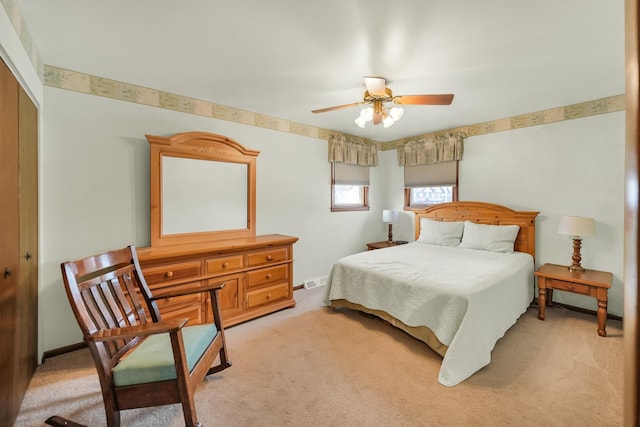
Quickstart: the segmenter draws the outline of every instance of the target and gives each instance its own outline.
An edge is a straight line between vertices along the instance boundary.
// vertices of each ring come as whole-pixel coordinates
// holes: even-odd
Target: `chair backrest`
[[[77,321],[85,337],[97,333],[101,330],[146,324],[149,316],[155,321],[160,320],[160,314],[155,302],[149,303],[150,292],[141,271],[134,245],[125,248],[75,261],[63,263],[61,267],[67,295]],[[138,336],[126,339],[94,343],[87,340],[97,365],[101,365],[104,374],[110,376],[111,368],[117,360],[139,341]],[[136,290],[140,292],[146,300],[144,306]]]

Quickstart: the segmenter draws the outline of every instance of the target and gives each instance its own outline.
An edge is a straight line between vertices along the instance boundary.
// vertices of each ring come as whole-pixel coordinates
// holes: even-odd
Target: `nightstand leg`
[[[602,337],[606,337],[606,331],[607,309],[607,304],[606,293],[605,295],[605,299],[598,298],[597,321],[598,319],[598,334]]]
[[[540,320],[544,320],[545,318],[546,293],[546,288],[542,287],[539,286],[538,293],[539,293],[538,298],[538,317]],[[544,281],[544,279],[539,279],[539,283],[540,282]]]

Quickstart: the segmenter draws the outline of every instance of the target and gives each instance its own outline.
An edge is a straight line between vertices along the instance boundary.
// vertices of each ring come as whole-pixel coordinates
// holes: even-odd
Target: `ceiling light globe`
[[[361,112],[361,116],[365,118],[366,121],[371,121],[373,118],[374,111],[372,107],[365,107]]]
[[[361,128],[364,128],[367,121],[361,114],[359,117],[354,120],[354,123]]]
[[[390,109],[389,113],[391,117],[394,121],[398,121],[399,120],[403,117],[404,113],[404,109],[401,107],[397,107],[395,106]]]
[[[383,118],[383,124],[384,128],[388,128],[392,126],[395,122],[395,120],[389,115]]]

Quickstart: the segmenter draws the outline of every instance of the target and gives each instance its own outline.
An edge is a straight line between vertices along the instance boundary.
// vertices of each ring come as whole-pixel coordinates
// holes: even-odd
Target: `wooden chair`
[[[102,391],[108,426],[120,426],[120,410],[181,403],[186,426],[201,426],[197,419],[193,393],[205,376],[225,369],[232,364],[228,361],[224,334],[219,311],[217,293],[225,284],[152,295],[143,276],[134,245],[129,247],[71,262],[61,264],[62,273],[68,298],[85,340],[89,347],[97,369]],[[186,327],[187,319],[162,320],[156,301],[160,299],[207,291],[212,301],[214,323]]]

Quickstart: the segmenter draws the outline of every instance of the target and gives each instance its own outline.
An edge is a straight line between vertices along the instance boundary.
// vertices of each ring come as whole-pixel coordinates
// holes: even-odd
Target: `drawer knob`
[[[271,261],[273,259],[272,255],[267,255],[266,258],[267,261]]]
[[[270,273],[266,275],[266,279],[268,280],[271,279],[272,275],[271,273]]]
[[[174,272],[172,271],[167,271],[165,275],[168,278],[170,278],[174,276]]]
[[[226,268],[230,265],[229,264],[228,262],[224,262],[222,265],[222,268]]]
[[[271,298],[271,294],[270,293],[266,295],[266,299],[270,299]]]

